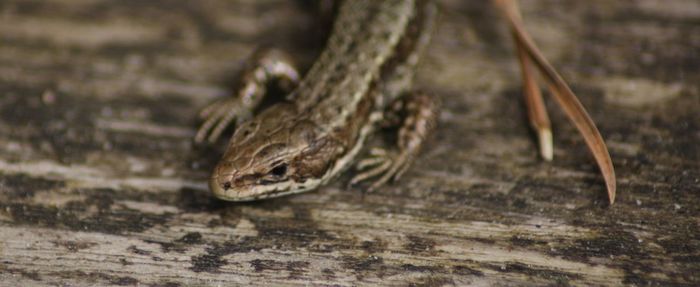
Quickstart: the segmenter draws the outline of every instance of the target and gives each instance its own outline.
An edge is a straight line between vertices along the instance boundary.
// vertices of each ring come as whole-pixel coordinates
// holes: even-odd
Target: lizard
[[[209,188],[217,198],[229,201],[250,201],[304,192],[318,188],[356,163],[359,172],[349,181],[352,185],[375,178],[367,190],[374,190],[388,182],[400,178],[416,157],[429,134],[435,129],[440,105],[434,96],[413,89],[413,80],[417,64],[430,41],[438,11],[435,2],[427,0],[353,0],[342,2],[325,48],[303,78],[285,53],[274,49],[261,49],[254,53],[241,74],[239,87],[234,96],[219,100],[202,110],[201,117],[205,119],[195,137],[195,142],[216,142],[228,125],[235,124],[236,128],[221,159],[214,169],[209,181]],[[614,176],[605,173],[612,170],[612,162],[597,128],[566,84],[541,55],[523,28],[513,0],[493,0],[510,21],[524,76],[531,75],[533,66],[542,72],[552,91],[587,141],[606,179],[611,205],[615,194]],[[549,123],[541,103],[541,94],[534,92],[534,77],[525,78],[525,98],[531,100],[528,108],[531,121],[540,134],[541,150],[545,159],[551,158],[551,135],[547,138]],[[387,126],[398,127],[396,149],[371,148],[367,158],[358,159],[370,135]],[[267,94],[267,86],[275,80],[289,93],[284,100],[271,106],[257,114],[253,113]]]

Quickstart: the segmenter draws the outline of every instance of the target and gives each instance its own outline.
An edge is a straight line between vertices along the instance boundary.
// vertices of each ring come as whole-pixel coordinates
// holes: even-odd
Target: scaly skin
[[[359,160],[358,167],[364,170],[352,179],[351,184],[378,177],[368,189],[375,189],[390,180],[397,180],[414,159],[428,134],[433,129],[437,113],[437,106],[431,97],[411,91],[415,67],[429,41],[435,16],[435,5],[427,0],[354,0],[343,2],[327,46],[306,76],[299,83],[297,72],[282,53],[265,49],[254,55],[253,60],[243,74],[241,88],[236,96],[217,103],[204,110],[203,115],[207,119],[196,136],[196,141],[216,140],[227,125],[233,122],[241,123],[211,178],[210,188],[218,198],[233,201],[248,201],[313,190],[353,164],[368,137],[385,118],[385,114],[393,110],[389,106],[399,107],[404,119],[400,125],[396,152],[372,148],[369,159]],[[583,107],[565,82],[540,53],[523,27],[514,0],[492,0],[503,13],[513,33],[524,78],[524,93],[532,124],[539,136],[543,159],[551,160],[553,154],[551,130],[534,72],[539,72],[548,84],[552,93],[586,141],[605,179],[611,205],[615,201],[616,187],[613,165],[602,137]],[[250,119],[252,112],[264,97],[266,84],[275,79],[280,80],[287,87],[298,85],[285,102],[279,103]]]
[[[311,69],[286,101],[272,106],[248,121],[241,124],[231,139],[227,150],[215,170],[210,181],[210,188],[218,198],[233,201],[245,201],[273,197],[315,189],[350,166],[362,148],[368,136],[383,117],[388,105],[402,98],[411,104],[414,115],[407,117],[402,127],[402,142],[409,143],[392,157],[381,157],[376,162],[382,162],[383,169],[374,168],[372,172],[385,175],[380,181],[385,182],[387,177],[397,176],[408,166],[433,124],[437,111],[435,105],[429,104],[422,109],[416,108],[416,104],[431,102],[429,97],[410,94],[414,68],[429,39],[435,12],[433,2],[394,0],[390,1],[354,0],[343,3],[327,46]],[[243,78],[256,79],[259,87],[266,85],[265,71],[275,70],[254,67]],[[219,126],[228,124],[232,117],[245,117],[245,112],[226,113],[222,107]],[[248,97],[259,103],[259,93],[243,94],[230,101]],[[269,67],[286,66],[280,59],[266,62]],[[204,137],[213,124],[200,130],[200,139]],[[274,76],[290,78],[289,73],[279,73]]]

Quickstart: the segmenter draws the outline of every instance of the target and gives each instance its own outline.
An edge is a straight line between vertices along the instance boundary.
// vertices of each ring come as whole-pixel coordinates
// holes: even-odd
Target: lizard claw
[[[199,116],[206,121],[200,126],[200,127],[195,137],[195,142],[200,143],[206,140],[211,143],[215,142],[221,135],[227,126],[250,117],[249,113],[246,109],[242,109],[239,100],[236,98],[227,98],[216,101],[202,110]]]
[[[375,148],[370,151],[370,156],[359,161],[356,167],[361,172],[353,177],[350,182],[350,185],[356,185],[356,184],[374,177],[382,175],[369,186],[368,191],[373,191],[386,183],[390,180],[395,180],[399,178],[408,167],[408,154],[404,153],[396,154],[380,148]]]

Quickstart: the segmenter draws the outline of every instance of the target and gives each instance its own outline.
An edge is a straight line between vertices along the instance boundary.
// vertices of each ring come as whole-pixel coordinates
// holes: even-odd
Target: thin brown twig
[[[516,40],[517,46],[522,47],[549,85],[553,95],[570,120],[579,131],[595,159],[605,181],[608,193],[610,204],[614,203],[616,195],[616,181],[614,167],[607,148],[603,139],[595,124],[587,113],[585,109],[573,92],[563,79],[541,53],[525,29],[518,11],[517,3],[513,0],[493,0],[494,4],[499,8],[506,18]]]

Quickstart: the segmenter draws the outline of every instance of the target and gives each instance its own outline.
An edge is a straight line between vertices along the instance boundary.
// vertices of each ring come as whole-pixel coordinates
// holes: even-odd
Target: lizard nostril
[[[229,182],[225,182],[223,185],[224,190],[227,190],[231,188],[231,183]]]

